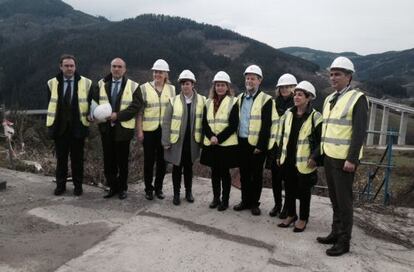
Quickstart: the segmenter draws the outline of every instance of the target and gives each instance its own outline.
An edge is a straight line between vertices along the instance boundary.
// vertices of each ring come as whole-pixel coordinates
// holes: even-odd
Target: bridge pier
[[[386,140],[387,136],[385,133],[386,133],[388,129],[389,113],[389,108],[384,106],[383,109],[381,125],[381,132],[379,140],[379,145],[384,145],[386,144]]]

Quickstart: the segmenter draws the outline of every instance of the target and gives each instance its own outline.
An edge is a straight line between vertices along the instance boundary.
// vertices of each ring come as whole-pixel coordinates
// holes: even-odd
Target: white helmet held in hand
[[[296,85],[298,84],[296,78],[292,74],[286,73],[279,77],[276,87],[277,88],[281,86],[285,86]]]
[[[178,82],[180,82],[184,80],[189,80],[195,83],[196,82],[195,75],[189,70],[183,70],[180,74],[178,80]]]
[[[251,65],[247,67],[244,73],[244,77],[247,74],[255,74],[259,76],[261,77],[259,78],[263,78],[262,71],[260,67],[256,65]]]
[[[355,71],[354,65],[350,59],[346,57],[340,56],[333,61],[330,67],[330,69],[343,69],[352,73],[356,72]]]
[[[313,99],[317,98],[316,97],[316,90],[314,86],[308,81],[301,81],[295,88],[295,90],[300,90],[304,91],[313,95]]]
[[[219,73],[218,71],[214,77],[213,82],[226,82],[230,84],[231,84],[230,76],[225,72],[223,71],[219,71]]]
[[[153,70],[160,71],[164,71],[169,72],[170,70],[169,71],[169,66],[167,62],[166,61],[162,59],[159,59],[155,61],[152,68],[150,69]]]
[[[97,119],[98,122],[105,122],[106,120],[106,118],[110,117],[112,113],[112,108],[110,104],[109,103],[105,103],[105,104],[98,105],[95,109],[93,113],[94,118]]]

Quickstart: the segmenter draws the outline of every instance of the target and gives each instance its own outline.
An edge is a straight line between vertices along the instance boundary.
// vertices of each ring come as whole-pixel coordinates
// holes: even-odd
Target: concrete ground
[[[128,198],[122,202],[116,198],[104,200],[102,188],[84,186],[85,194],[80,197],[73,197],[71,184],[66,194],[58,197],[52,195],[54,185],[49,177],[0,169],[0,180],[7,180],[7,191],[0,191],[0,272],[29,271],[81,271],[217,271],[414,271],[414,253],[412,248],[368,236],[361,228],[354,227],[350,253],[340,257],[327,257],[324,253],[327,247],[316,242],[315,238],[329,233],[332,213],[328,198],[313,196],[310,221],[304,233],[293,233],[292,228],[282,229],[275,226],[281,221],[267,215],[273,204],[271,190],[264,188],[262,196],[262,216],[251,216],[250,211],[236,212],[231,209],[221,212],[209,209],[208,205],[212,198],[210,180],[194,178],[194,190],[195,203],[191,204],[183,200],[181,206],[173,206],[172,201],[171,177],[167,175],[164,189],[167,199],[148,201],[144,199],[143,184],[131,185]],[[240,191],[232,187],[231,204],[237,203],[240,198]],[[408,231],[413,231],[409,224]]]

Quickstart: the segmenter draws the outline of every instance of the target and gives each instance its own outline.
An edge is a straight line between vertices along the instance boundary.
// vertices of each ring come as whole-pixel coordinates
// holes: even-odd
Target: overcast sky
[[[141,14],[150,13],[178,16],[192,19],[198,22],[221,26],[262,42],[276,48],[291,46],[300,46],[335,52],[352,51],[363,55],[388,51],[414,48],[414,0],[284,0],[258,0],[254,1],[238,0],[147,0],[63,0],[76,9],[95,16],[100,15],[114,21],[135,17]]]

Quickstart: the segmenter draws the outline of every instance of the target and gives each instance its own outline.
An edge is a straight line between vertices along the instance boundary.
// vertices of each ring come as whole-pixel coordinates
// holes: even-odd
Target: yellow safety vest
[[[124,89],[123,92],[120,103],[120,111],[124,110],[125,109],[130,105],[133,100],[133,94],[136,90],[137,89],[139,84],[129,79],[128,78]],[[105,83],[102,78],[98,83],[100,89],[99,96],[99,105],[103,104],[110,103],[105,88]],[[136,119],[135,117],[127,121],[124,121],[120,122],[121,126],[128,129],[135,129]],[[114,112],[114,109],[111,110]]]
[[[78,88],[77,92],[78,96],[78,101],[80,117],[80,120],[83,125],[89,127],[89,122],[86,117],[87,117],[88,109],[89,105],[87,100],[90,89],[92,83],[93,82],[89,79],[82,76],[78,82]],[[58,82],[57,78],[52,78],[47,82],[49,89],[51,93],[51,97],[48,106],[46,125],[48,128],[54,124],[57,108],[58,100],[58,86],[59,82]]]
[[[255,146],[257,145],[258,140],[262,122],[261,117],[262,109],[263,107],[269,99],[272,99],[271,96],[261,91],[254,100],[251,110],[250,114],[250,118],[248,136],[248,141],[250,145]],[[275,141],[276,135],[275,133],[272,140],[271,137],[273,135],[269,135],[269,139],[268,148],[269,150],[271,148],[270,144]],[[241,102],[243,93],[238,96],[238,103],[241,110]],[[273,110],[277,110],[272,105],[272,120],[274,115]],[[272,124],[273,127],[273,121]]]
[[[171,124],[171,128],[170,141],[172,145],[177,142],[179,138],[180,134],[181,125],[181,121],[184,109],[184,106],[181,100],[181,95],[177,95],[169,100],[173,108]],[[196,104],[195,113],[196,115],[194,131],[194,139],[196,143],[201,143],[202,133],[202,124],[203,110],[205,103],[205,97],[194,92],[194,95],[196,95]],[[188,118],[191,118],[190,113],[188,113]]]
[[[170,84],[164,84],[164,86],[160,96],[151,83],[148,82],[140,86],[141,91],[143,99],[145,103],[145,107],[143,115],[143,131],[155,131],[162,123],[164,115],[165,109],[169,102],[169,99],[175,96],[175,87]]]
[[[308,167],[307,162],[311,154],[311,148],[309,142],[309,137],[312,132],[312,119],[313,117],[314,128],[322,122],[322,114],[317,111],[314,108],[312,112],[308,117],[303,123],[299,132],[297,143],[296,156],[296,166],[299,172],[303,174],[308,174],[313,172],[317,169],[316,167],[312,168]],[[284,120],[283,124],[280,125],[284,127],[283,139],[283,143],[280,161],[281,164],[283,164],[286,158],[287,154],[287,147],[289,139],[292,126],[293,114],[289,108],[284,115],[283,121]]]
[[[339,96],[335,105],[331,111],[329,101],[331,100],[335,93],[333,93],[326,98],[324,104],[323,113],[322,137],[321,142],[321,152],[332,158],[341,159],[347,159],[349,148],[351,143],[352,131],[352,117],[353,109],[357,101],[363,94],[361,91],[353,89],[345,92]],[[361,146],[359,160],[362,156],[363,150]]]
[[[206,103],[207,121],[213,133],[217,135],[222,132],[225,128],[229,126],[229,119],[230,113],[237,100],[236,98],[228,96],[223,98],[223,99],[215,115],[214,112],[214,107],[212,99],[208,99]],[[237,134],[235,131],[231,136],[222,143],[218,144],[221,146],[229,146],[238,144]],[[206,137],[204,139],[204,146],[210,146],[210,140]]]

